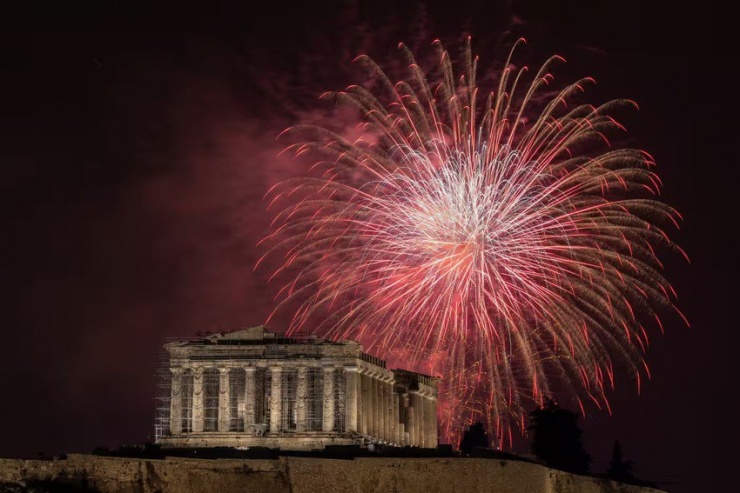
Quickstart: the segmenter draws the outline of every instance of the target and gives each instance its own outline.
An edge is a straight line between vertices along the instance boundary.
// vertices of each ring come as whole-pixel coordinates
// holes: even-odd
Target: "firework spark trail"
[[[352,142],[326,129],[300,125],[288,130],[295,142],[287,148],[297,154],[321,155],[309,178],[282,183],[268,193],[272,202],[284,206],[275,219],[269,255],[285,255],[282,270],[293,269],[298,272],[280,293],[284,300],[303,300],[293,319],[290,332],[307,328],[325,337],[359,339],[366,349],[420,370],[444,376],[441,417],[443,435],[450,439],[471,419],[483,419],[501,440],[510,436],[510,424],[522,427],[525,406],[552,395],[557,384],[570,390],[584,410],[583,399],[608,409],[604,388],[612,386],[615,363],[637,376],[648,370],[642,356],[649,341],[641,320],[659,320],[658,313],[675,310],[673,290],[661,273],[655,247],[670,247],[682,253],[658,225],[680,221],[677,211],[654,199],[661,187],[650,156],[636,149],[612,149],[606,135],[623,128],[609,113],[630,101],[614,100],[599,107],[565,104],[591,80],[572,83],[542,105],[539,96],[553,79],[549,67],[561,58],[552,56],[526,86],[526,68],[514,69],[509,55],[496,89],[482,101],[475,80],[477,65],[468,41],[463,72],[456,77],[448,53],[435,41],[442,81],[432,85],[407,49],[410,78],[395,83],[368,57],[358,58],[376,78],[378,96],[360,85],[329,95],[357,109],[363,118],[362,137]]]

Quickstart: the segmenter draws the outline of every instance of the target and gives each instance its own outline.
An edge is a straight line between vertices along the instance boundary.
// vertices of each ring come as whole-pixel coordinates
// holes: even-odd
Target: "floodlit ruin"
[[[287,450],[320,450],[328,445],[383,444],[432,448],[437,446],[437,378],[408,371],[387,369],[385,361],[366,354],[358,343],[353,341],[332,342],[313,337],[302,339],[284,338],[259,326],[228,333],[219,333],[196,339],[166,343],[160,380],[155,430],[157,443],[165,447],[266,447]]]

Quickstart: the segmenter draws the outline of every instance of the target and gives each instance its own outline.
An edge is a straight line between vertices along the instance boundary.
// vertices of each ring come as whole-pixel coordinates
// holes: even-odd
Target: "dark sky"
[[[557,51],[570,61],[559,73],[566,82],[580,75],[594,75],[599,83],[589,94],[595,99],[630,98],[638,102],[641,111],[625,116],[631,139],[656,157],[666,200],[683,213],[685,221],[675,237],[692,258],[691,266],[669,257],[666,268],[693,328],[672,324],[664,337],[655,333],[648,355],[653,377],[639,398],[626,380],[612,397],[613,416],[592,412],[583,423],[595,471],[603,470],[615,438],[621,441],[625,455],[636,462],[636,474],[674,491],[729,491],[738,454],[737,371],[732,362],[740,337],[731,311],[737,295],[731,241],[736,235],[730,203],[730,182],[736,172],[736,85],[732,74],[736,57],[726,14],[704,1],[685,11],[671,2],[541,2],[449,2],[424,5],[414,2],[268,2],[257,10],[246,2],[220,0],[191,7],[182,2],[65,2],[64,11],[29,7],[29,1],[3,5],[0,20],[0,153],[3,223],[1,297],[5,315],[0,363],[0,456],[32,456],[143,442],[152,438],[154,379],[157,351],[167,337],[259,324],[270,313],[277,286],[267,283],[269,271],[252,269],[262,251],[254,244],[267,233],[268,218],[261,197],[272,183],[300,172],[294,164],[276,158],[275,135],[288,124],[310,117],[321,120],[329,112],[316,98],[320,91],[341,88],[351,81],[350,59],[365,50],[383,60],[400,40],[424,48],[435,36],[452,42],[471,32],[484,62],[498,53],[499,32],[513,25],[508,41],[521,34],[530,40],[523,56],[537,61]]]

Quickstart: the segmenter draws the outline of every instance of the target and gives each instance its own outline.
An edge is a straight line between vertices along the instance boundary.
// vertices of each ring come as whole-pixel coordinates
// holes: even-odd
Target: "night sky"
[[[156,354],[166,338],[261,324],[272,310],[278,284],[268,284],[269,268],[253,271],[270,218],[260,197],[276,181],[303,173],[299,165],[277,157],[276,133],[294,122],[330,118],[334,113],[316,96],[354,81],[351,58],[364,51],[382,61],[392,59],[399,40],[424,51],[435,37],[452,44],[470,32],[484,67],[522,34],[529,41],[521,56],[535,64],[556,52],[570,62],[555,73],[561,83],[590,74],[599,84],[588,92],[590,102],[624,97],[636,100],[641,110],[624,115],[630,141],[655,156],[666,200],[683,214],[685,221],[674,237],[693,260],[689,266],[677,256],[665,256],[667,272],[692,327],[671,323],[664,336],[653,332],[648,357],[653,377],[639,397],[624,373],[611,397],[613,416],[592,411],[582,422],[595,473],[604,471],[615,438],[636,466],[636,475],[672,491],[729,491],[740,440],[734,355],[740,341],[734,317],[737,292],[730,242],[737,236],[729,186],[736,171],[736,58],[726,13],[704,1],[685,11],[670,2],[621,1],[515,2],[267,2],[258,9],[245,2],[220,0],[193,7],[173,2],[64,2],[64,11],[4,3],[0,17],[0,150],[3,223],[1,298],[4,312],[0,366],[0,457],[34,457],[152,440]],[[289,314],[281,314],[272,325],[280,328]]]

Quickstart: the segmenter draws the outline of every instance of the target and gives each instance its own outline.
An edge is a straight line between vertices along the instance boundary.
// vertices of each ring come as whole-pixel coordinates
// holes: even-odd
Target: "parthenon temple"
[[[322,449],[328,445],[379,444],[433,448],[437,446],[437,378],[405,370],[387,370],[385,361],[364,353],[360,344],[353,341],[332,342],[312,336],[304,339],[287,338],[257,327],[166,344],[165,373],[160,383],[155,427],[156,441],[164,447],[262,447],[296,450]]]

